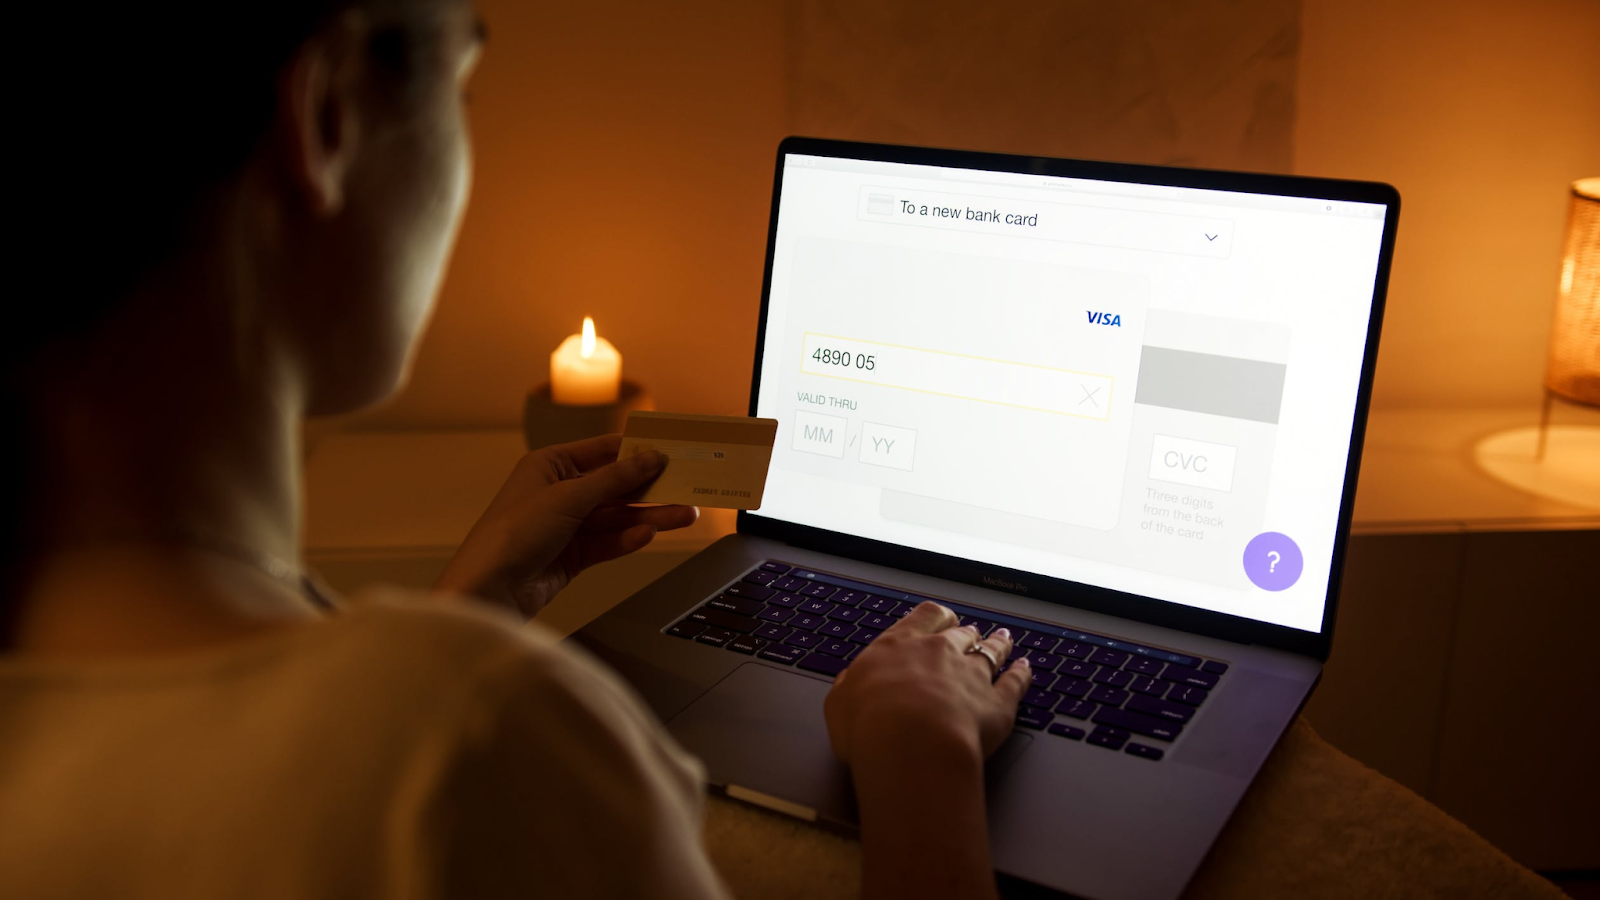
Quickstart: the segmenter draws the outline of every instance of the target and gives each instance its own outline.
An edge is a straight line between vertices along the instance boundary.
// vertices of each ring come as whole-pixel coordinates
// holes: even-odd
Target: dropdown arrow
[[[1214,241],[1218,235],[1211,234],[1206,234],[1207,241]]]

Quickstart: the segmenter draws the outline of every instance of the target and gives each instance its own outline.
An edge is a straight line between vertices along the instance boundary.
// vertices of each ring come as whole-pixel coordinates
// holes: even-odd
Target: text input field
[[[1233,220],[1084,204],[1067,204],[1038,200],[936,192],[906,187],[863,186],[859,192],[857,218],[862,220],[1156,252],[1227,258],[1231,252]]]
[[[802,372],[806,374],[934,395],[1101,421],[1109,420],[1115,380],[1112,376],[808,332],[803,339]]]

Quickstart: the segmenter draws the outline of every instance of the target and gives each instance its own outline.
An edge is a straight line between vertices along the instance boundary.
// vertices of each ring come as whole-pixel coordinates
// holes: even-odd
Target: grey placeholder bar
[[[1285,364],[1158,347],[1143,346],[1135,403],[1275,424],[1279,419],[1286,368]]]

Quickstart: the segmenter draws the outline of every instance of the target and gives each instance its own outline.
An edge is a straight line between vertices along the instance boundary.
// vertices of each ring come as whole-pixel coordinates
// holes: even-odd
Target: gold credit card
[[[761,503],[778,424],[776,419],[678,414],[654,412],[634,412],[629,415],[619,453],[619,460],[646,450],[660,451],[669,460],[661,475],[632,500],[636,502],[668,503],[737,509],[758,509]]]

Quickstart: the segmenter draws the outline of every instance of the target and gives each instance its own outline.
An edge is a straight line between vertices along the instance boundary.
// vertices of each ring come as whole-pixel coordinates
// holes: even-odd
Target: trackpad
[[[745,663],[667,723],[667,728],[688,751],[703,760],[713,783],[749,789],[816,812],[819,817],[840,823],[854,823],[856,818],[848,771],[832,754],[823,717],[823,701],[832,683],[756,663]]]

